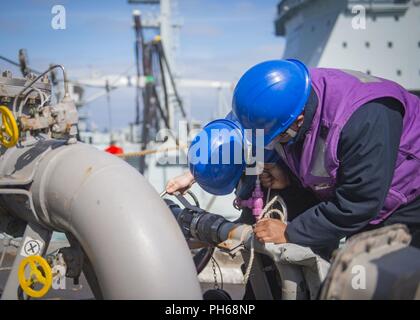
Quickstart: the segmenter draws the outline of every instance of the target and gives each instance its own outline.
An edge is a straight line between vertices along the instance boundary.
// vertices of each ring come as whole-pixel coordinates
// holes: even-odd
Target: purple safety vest
[[[341,131],[351,116],[358,108],[372,100],[385,97],[391,97],[400,101],[404,108],[403,128],[392,182],[383,207],[377,216],[369,224],[379,224],[402,205],[410,202],[420,195],[420,99],[394,82],[355,71],[323,68],[312,68],[310,72],[313,87],[318,99],[318,105],[311,126],[306,135],[303,145],[303,149],[299,158],[293,155],[289,147],[277,145],[276,148],[292,171],[300,180],[305,187],[309,187],[322,200],[330,200],[334,193],[337,177],[337,171],[340,164],[337,158],[337,149]]]

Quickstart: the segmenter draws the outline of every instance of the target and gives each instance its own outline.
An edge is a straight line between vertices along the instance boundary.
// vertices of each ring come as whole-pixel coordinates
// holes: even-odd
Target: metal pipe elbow
[[[123,160],[84,144],[76,144],[59,147],[47,153],[40,163],[32,187],[34,206],[42,221],[55,229],[69,232],[78,240],[92,264],[103,295],[105,299],[201,299],[201,292],[192,258],[185,240],[174,218],[165,204],[141,174]]]

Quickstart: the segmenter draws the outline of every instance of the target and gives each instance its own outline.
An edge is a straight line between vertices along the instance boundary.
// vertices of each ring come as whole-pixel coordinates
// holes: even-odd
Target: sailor
[[[231,112],[223,119],[217,119],[207,124],[193,140],[188,151],[188,161],[190,170],[183,174],[170,180],[167,184],[166,188],[166,192],[170,194],[177,192],[185,193],[196,181],[202,189],[213,195],[226,195],[231,193],[235,190],[238,196],[245,197],[251,193],[255,182],[255,176],[245,177],[246,162],[244,158],[244,142],[243,129],[240,125],[235,116]],[[276,152],[268,149],[264,151],[264,160],[268,162],[276,161],[279,159]],[[237,188],[239,180],[241,180],[241,188]]]
[[[268,219],[258,222],[254,230],[258,239],[263,242],[283,243],[290,242],[309,247],[324,256],[329,256],[342,239],[363,231],[397,223],[405,224],[413,235],[412,245],[420,247],[420,99],[392,81],[354,71],[323,68],[309,69],[298,60],[275,60],[261,63],[253,67],[242,76],[235,89],[232,105],[233,114],[243,128],[253,130],[264,129],[264,148],[276,150],[281,159],[274,164],[268,164],[260,178],[262,185],[278,191],[285,198],[289,211],[289,221],[287,225],[276,219]],[[184,190],[194,181],[194,175],[190,173],[168,182],[167,191]]]

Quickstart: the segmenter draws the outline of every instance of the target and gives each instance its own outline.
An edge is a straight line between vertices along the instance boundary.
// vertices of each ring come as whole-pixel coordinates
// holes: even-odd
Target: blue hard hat
[[[241,78],[235,88],[232,105],[232,109],[242,126],[246,129],[264,129],[264,141],[265,145],[269,144],[276,136],[284,132],[297,118],[301,114],[310,93],[310,78],[308,70],[304,64],[297,60],[290,59],[288,60],[277,60],[267,61],[256,65],[247,71]]]
[[[231,193],[236,187],[246,166],[243,154],[243,137],[241,127],[233,121],[226,119],[218,119],[207,124],[199,134],[194,139],[189,147],[188,156],[189,168],[194,177],[196,182],[206,191],[215,195],[225,195]]]

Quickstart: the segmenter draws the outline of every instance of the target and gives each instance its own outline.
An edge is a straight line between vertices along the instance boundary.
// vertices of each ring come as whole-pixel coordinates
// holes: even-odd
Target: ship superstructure
[[[276,35],[285,37],[286,43],[284,58],[295,58],[301,60],[312,67],[330,67],[357,70],[395,81],[416,94],[420,94],[420,0],[287,0],[279,1],[275,23],[275,29]]]

